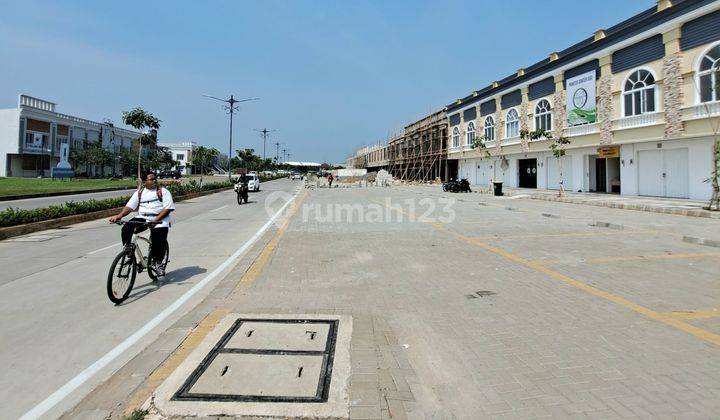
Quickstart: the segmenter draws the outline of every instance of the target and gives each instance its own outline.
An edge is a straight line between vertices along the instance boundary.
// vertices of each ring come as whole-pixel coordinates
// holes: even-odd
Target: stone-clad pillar
[[[612,124],[613,114],[613,96],[612,59],[612,55],[608,55],[599,58],[600,69],[600,78],[597,96],[597,121],[600,134],[600,144],[612,144],[613,140]]]
[[[520,125],[520,131],[530,131],[528,120],[529,107],[528,92],[528,87],[521,87],[521,102],[519,110],[520,116],[519,127]],[[521,138],[521,148],[523,152],[529,151],[528,138]]]
[[[552,114],[555,136],[559,137],[563,135],[563,130],[567,127],[565,103],[565,99],[564,74],[559,74],[554,76],[555,86],[556,84],[555,92],[553,96],[553,103]]]
[[[667,32],[663,33],[663,41],[665,45],[665,56],[663,60],[662,75],[663,103],[665,114],[665,120],[664,139],[668,139],[682,137],[684,130],[681,107],[683,102],[683,93],[682,89],[683,81],[681,66],[680,48],[681,28],[677,27]]]
[[[502,155],[502,148],[501,144],[503,140],[504,136],[504,121],[502,115],[501,104],[497,102],[499,102],[498,97],[494,99],[496,105],[496,109],[494,117],[495,121],[495,151],[498,156]]]

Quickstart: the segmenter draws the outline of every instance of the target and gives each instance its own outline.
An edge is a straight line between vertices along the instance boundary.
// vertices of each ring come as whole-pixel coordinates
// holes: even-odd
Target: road
[[[4,210],[11,207],[14,208],[28,209],[44,207],[52,205],[56,205],[71,201],[82,201],[92,199],[98,199],[96,200],[129,195],[136,190],[131,189],[79,194],[65,195],[16,200],[10,200],[0,201],[0,211]]]
[[[207,295],[239,255],[237,251],[267,223],[271,216],[265,205],[265,198],[274,191],[284,191],[285,201],[293,195],[299,184],[284,180],[263,183],[263,190],[250,196],[251,204],[238,206],[232,190],[178,203],[169,239],[171,258],[166,279],[154,285],[144,273],[139,274],[131,297],[121,306],[113,306],[107,298],[105,289],[107,272],[110,263],[119,250],[119,227],[100,220],[41,232],[0,242],[0,320],[0,363],[4,367],[0,382],[0,405],[3,409],[2,418],[18,418],[36,406],[105,355],[125,344],[131,335],[144,327],[149,331],[94,374],[84,376],[79,387],[61,398],[45,415],[49,418],[56,417],[74,404],[111,373],[126,362]],[[153,329],[146,324],[195,286],[212,274],[206,285]],[[273,212],[282,206],[284,200],[276,200],[269,209]]]

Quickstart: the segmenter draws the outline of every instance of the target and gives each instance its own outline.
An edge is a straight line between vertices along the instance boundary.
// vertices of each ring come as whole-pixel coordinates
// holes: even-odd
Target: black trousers
[[[163,261],[166,252],[167,244],[167,238],[169,230],[167,227],[156,227],[151,229],[150,235],[152,244],[150,255],[154,261]],[[131,241],[133,233],[141,233],[149,228],[146,226],[135,226],[126,224],[122,226],[121,234],[123,245],[127,244]],[[130,220],[132,221],[144,221],[145,219],[136,217]]]

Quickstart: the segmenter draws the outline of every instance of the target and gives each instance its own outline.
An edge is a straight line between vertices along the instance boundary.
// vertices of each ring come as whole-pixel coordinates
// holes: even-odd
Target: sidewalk
[[[514,198],[527,198],[551,201],[598,206],[679,215],[720,219],[720,212],[709,211],[704,209],[707,205],[707,201],[702,201],[683,199],[669,199],[654,197],[624,196],[613,194],[565,192],[563,197],[558,197],[558,191],[528,189],[518,188],[502,188],[505,195]]]

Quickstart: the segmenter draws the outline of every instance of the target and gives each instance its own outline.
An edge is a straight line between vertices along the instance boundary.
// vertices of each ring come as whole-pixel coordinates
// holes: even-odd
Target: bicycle
[[[158,278],[152,259],[150,256],[150,251],[152,244],[150,237],[140,236],[138,232],[134,232],[130,242],[115,258],[112,263],[108,274],[107,285],[107,291],[110,301],[116,304],[122,303],[129,295],[134,285],[137,272],[141,272],[147,270],[149,277],[155,282]],[[130,224],[139,227],[145,226],[150,227],[159,223],[158,222],[118,221],[114,223],[120,225]],[[169,260],[169,244],[167,244],[164,259],[161,265],[164,270]],[[147,244],[147,257],[143,253],[139,241]]]

